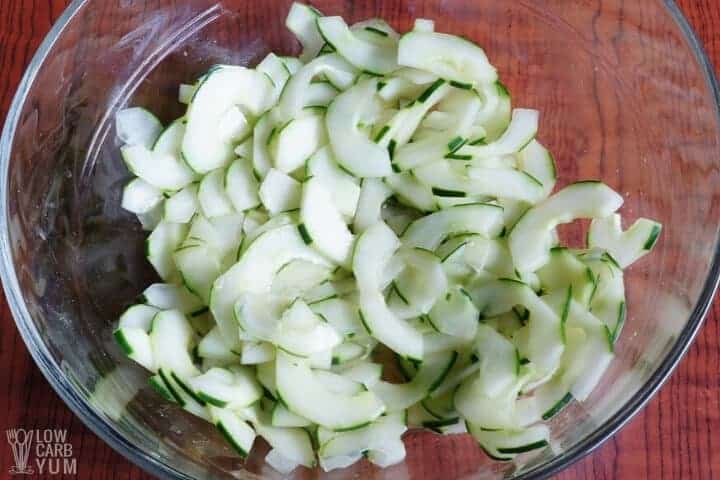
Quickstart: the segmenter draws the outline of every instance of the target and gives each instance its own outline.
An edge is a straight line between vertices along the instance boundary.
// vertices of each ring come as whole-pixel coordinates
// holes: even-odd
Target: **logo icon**
[[[6,431],[7,440],[11,447],[13,455],[16,464],[10,469],[10,474],[34,474],[34,469],[28,465],[29,455],[31,449],[31,445],[33,437],[33,430],[27,431],[23,429],[10,429]]]

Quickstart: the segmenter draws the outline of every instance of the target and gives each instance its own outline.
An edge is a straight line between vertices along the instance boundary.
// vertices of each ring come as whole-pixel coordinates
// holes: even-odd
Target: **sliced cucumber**
[[[182,378],[189,378],[194,377],[200,373],[194,364],[189,352],[195,337],[195,333],[184,315],[179,310],[164,310],[154,317],[150,334],[150,339],[156,366],[175,373]]]
[[[308,427],[312,425],[311,421],[292,412],[285,407],[282,403],[278,402],[273,407],[271,414],[271,424],[276,427]]]
[[[259,421],[254,422],[257,433],[263,437],[270,445],[284,457],[298,464],[311,468],[315,466],[316,462],[315,456],[310,435],[307,431],[301,428],[286,428],[274,426],[261,415]]]
[[[151,371],[155,371],[155,364],[152,346],[150,338],[146,331],[141,328],[125,327],[121,327],[114,331],[113,335],[116,341],[130,359],[136,362],[145,368]]]
[[[211,405],[221,408],[235,409],[249,405],[262,398],[262,389],[252,373],[247,367],[235,366],[231,369],[213,368],[202,374],[188,380],[189,385],[193,388],[199,398]]]
[[[200,244],[198,245],[190,245],[182,247],[176,250],[173,255],[174,263],[177,267],[182,277],[183,282],[186,287],[200,298],[205,304],[209,304],[210,291],[215,280],[222,272],[222,267],[221,262],[218,256],[209,246]]]
[[[290,77],[290,72],[281,58],[271,52],[256,66],[256,70],[266,74],[271,80],[274,86],[274,97],[273,104],[277,101],[286,83]]]
[[[116,132],[119,139],[126,145],[139,145],[148,148],[152,147],[163,129],[161,122],[157,118],[157,117],[144,108],[138,107],[133,107],[121,110],[116,113],[115,120]]]
[[[237,159],[228,167],[225,178],[225,192],[235,210],[240,212],[257,207],[260,203],[258,192],[259,186],[256,178],[254,177],[250,163],[245,159]]]
[[[431,252],[420,248],[404,249],[399,250],[397,255],[405,266],[402,272],[395,278],[393,286],[399,300],[394,302],[390,302],[391,309],[402,318],[409,318],[427,314],[439,298],[445,294],[448,285],[446,277],[439,258]]]
[[[139,328],[146,332],[149,332],[152,324],[152,320],[159,311],[159,309],[148,305],[140,304],[130,306],[120,317],[118,324],[118,328]]]
[[[369,362],[366,361],[361,363],[357,363],[340,371],[340,374],[350,379],[363,384],[368,388],[372,388],[381,378],[382,374],[383,366],[382,364]]]
[[[431,32],[413,31],[402,36],[399,44],[397,61],[400,65],[429,71],[440,77],[459,82],[473,84],[491,83],[497,81],[497,74],[494,67],[490,63],[482,49],[470,41],[453,35]]]
[[[425,357],[419,368],[417,373],[410,382],[402,384],[394,384],[383,381],[378,382],[372,386],[372,390],[382,400],[388,412],[399,412],[419,402],[430,395],[442,382],[450,371],[457,358],[457,352],[445,352]]]
[[[121,204],[122,208],[133,213],[140,214],[147,213],[159,204],[163,200],[162,191],[153,186],[140,178],[134,178],[124,187]]]
[[[191,184],[174,194],[164,202],[164,209],[163,218],[166,222],[175,223],[189,223],[198,210],[199,206],[197,195],[198,189],[198,184]]]
[[[279,213],[299,208],[301,199],[302,187],[300,183],[286,174],[271,167],[259,188],[259,197],[265,207],[271,214],[275,215]]]
[[[213,407],[211,404],[208,408],[213,421],[223,436],[228,442],[243,458],[247,456],[251,449],[255,438],[255,432],[249,424],[241,419],[236,413],[229,409]]]
[[[551,230],[560,223],[567,223],[578,218],[603,218],[611,214],[623,204],[623,198],[605,184],[595,181],[586,181],[572,184],[564,188],[547,199],[527,211],[514,227],[508,238],[510,248],[516,268],[521,271],[535,271],[548,261],[550,248],[552,243]]]
[[[557,178],[557,172],[554,159],[551,153],[536,140],[533,140],[517,154],[519,168],[523,170],[542,183],[545,196],[549,196],[555,185]]]
[[[470,155],[474,157],[483,157],[513,154],[521,151],[535,138],[538,129],[539,113],[537,110],[524,109],[514,109],[510,123],[502,135],[496,140],[485,145],[465,145],[456,152],[460,155]]]
[[[276,361],[276,377],[278,392],[291,411],[303,416],[318,424],[330,429],[339,431],[353,429],[373,421],[383,413],[384,407],[377,397],[369,391],[365,391],[353,396],[344,395],[330,392],[317,380],[308,366],[301,360],[279,351]]]
[[[547,447],[549,444],[549,429],[544,425],[539,425],[520,430],[491,430],[485,429],[481,426],[468,422],[467,429],[479,443],[489,457],[495,460],[504,461],[509,461],[519,454]]]
[[[202,178],[198,190],[198,202],[202,212],[205,217],[210,218],[231,214],[234,210],[229,197],[225,189],[225,174],[226,170],[223,167],[210,172]]]
[[[155,283],[146,288],[143,293],[143,297],[146,303],[161,310],[176,309],[188,314],[194,313],[203,308],[201,300],[182,286],[171,284]]]
[[[194,180],[194,173],[177,157],[171,154],[152,151],[141,145],[124,146],[120,151],[124,161],[130,171],[151,185],[163,191],[175,191],[183,188]]]
[[[347,218],[353,218],[356,212],[357,207],[360,194],[360,188],[356,179],[351,175],[341,169],[333,157],[330,147],[327,146],[320,149],[308,159],[307,166],[307,176],[311,176],[317,178],[330,193],[332,197],[333,204],[336,205],[341,214]]]
[[[215,325],[202,339],[198,344],[197,353],[200,357],[205,358],[218,360],[218,361],[231,363],[238,361],[238,354],[231,350],[223,340],[221,331]]]
[[[411,172],[403,172],[403,173],[391,175],[382,179],[394,192],[403,203],[424,212],[434,211],[437,207],[431,188],[427,185],[419,181],[417,177]]]
[[[173,253],[185,238],[188,230],[187,226],[183,224],[171,223],[162,221],[158,224],[150,235],[147,240],[147,256],[148,260],[162,279],[167,282],[172,282],[178,279],[178,271],[173,260]]]
[[[462,165],[454,164],[452,160],[442,160],[437,162],[426,164],[415,169],[415,175],[424,183],[432,187],[436,195],[444,196],[482,196],[510,198],[535,203],[543,197],[543,185],[531,176],[522,171],[510,168],[494,168],[474,167],[466,168]]]
[[[257,342],[245,341],[242,346],[241,359],[241,363],[245,365],[253,365],[265,363],[273,360],[275,356],[275,349],[272,344],[264,342]]]
[[[283,314],[276,331],[273,335],[274,343],[282,350],[298,356],[305,357],[332,349],[341,343],[342,339],[332,326],[324,322],[301,300],[296,300]]]
[[[455,206],[423,217],[410,224],[403,236],[403,241],[406,246],[419,247],[433,251],[437,248],[444,239],[454,234],[477,233],[489,238],[497,236],[502,228],[502,207],[490,204],[480,203]]]
[[[334,133],[330,136],[330,141],[335,157],[340,165],[354,175],[360,177],[383,177],[391,174],[390,154],[387,149],[382,147],[368,138],[366,134],[358,128],[363,109],[357,106],[366,105],[376,93],[376,80],[365,80],[350,88],[336,97],[329,107],[326,117],[327,130]]]
[[[390,73],[398,68],[397,59],[397,52],[392,43],[380,45],[366,40],[352,32],[341,17],[336,16],[332,17],[317,17],[317,27],[324,40],[329,44],[342,56],[361,71],[382,75]]]
[[[475,337],[477,331],[479,312],[467,294],[463,291],[461,287],[453,287],[437,300],[430,311],[428,316],[433,326],[443,333],[467,339],[471,339]]]
[[[265,232],[255,239],[244,252],[237,263],[215,281],[211,295],[210,307],[217,322],[224,334],[230,342],[235,343],[236,335],[233,316],[233,307],[239,296],[244,292],[266,293],[270,291],[274,278],[281,267],[293,260],[299,259],[309,261],[317,264],[329,266],[328,262],[311,248],[306,245],[295,225],[286,225]]]
[[[382,220],[382,207],[387,200],[393,193],[384,182],[379,179],[371,178],[367,178],[362,181],[355,217],[353,224],[353,231],[358,235],[374,224]]]
[[[237,66],[220,66],[212,71],[204,80],[196,92],[187,112],[187,128],[182,144],[182,153],[189,165],[197,172],[204,173],[225,166],[231,162],[234,156],[234,144],[249,132],[249,128],[222,128],[223,121],[228,121],[228,112],[241,113],[238,107],[256,118],[272,106],[274,87],[269,77],[261,72]]]
[[[662,228],[660,223],[644,218],[639,219],[623,233],[621,223],[621,218],[619,214],[614,214],[603,218],[595,218],[591,223],[587,239],[588,247],[598,247],[607,251],[617,262],[621,268],[625,268],[650,252],[657,242]]]
[[[324,119],[321,115],[309,114],[292,120],[273,136],[270,146],[270,153],[274,160],[274,166],[279,170],[286,173],[292,172],[304,165],[306,161],[314,152],[327,143],[327,136]]]
[[[325,184],[320,178],[310,178],[303,185],[300,215],[302,224],[313,247],[336,263],[347,268],[350,266],[352,250],[355,239],[348,229],[338,209],[334,206],[330,192],[325,188]]]
[[[294,34],[303,47],[303,51],[300,56],[300,61],[307,62],[317,56],[325,42],[317,29],[316,21],[318,17],[323,16],[320,12],[311,6],[303,4],[294,1],[291,6],[285,22],[286,27]]]

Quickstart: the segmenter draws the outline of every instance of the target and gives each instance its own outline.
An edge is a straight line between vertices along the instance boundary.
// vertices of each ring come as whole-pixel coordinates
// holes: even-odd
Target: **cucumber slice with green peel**
[[[587,238],[588,248],[598,247],[606,250],[617,262],[622,269],[627,267],[651,251],[657,242],[662,229],[662,224],[645,218],[640,218],[634,222],[632,226],[625,231],[622,230],[621,217],[618,213],[602,218],[595,218],[591,223]]]
[[[144,329],[135,327],[121,327],[113,332],[113,336],[120,347],[129,358],[150,371],[155,371],[155,363],[151,341],[149,335]]]
[[[623,204],[623,198],[617,193],[601,182],[593,181],[584,181],[569,185],[540,203],[529,209],[516,224],[508,237],[509,245],[516,268],[520,271],[534,271],[544,265],[549,260],[549,251],[552,243],[551,230],[559,224],[566,223],[578,218],[601,218],[606,217],[618,209]]]
[[[197,354],[201,357],[230,363],[239,361],[238,354],[228,347],[222,338],[222,334],[217,326],[215,326],[198,343]]]
[[[322,265],[302,260],[295,260],[290,262],[279,271],[272,284],[271,293],[280,297],[292,300],[305,296],[306,292],[316,287],[325,282],[329,281],[332,276],[333,269]]]
[[[167,191],[179,190],[194,181],[195,175],[179,158],[171,154],[152,151],[141,145],[124,146],[121,150],[121,154],[128,169],[134,174],[160,190]]]
[[[425,70],[408,67],[401,67],[393,73],[394,76],[408,80],[417,85],[425,85],[433,83],[438,79],[438,76]]]
[[[507,128],[498,139],[485,145],[465,145],[456,152],[460,155],[470,155],[474,157],[485,157],[511,154],[519,152],[525,148],[535,137],[538,129],[539,113],[537,110],[525,109],[514,109],[512,112],[512,118]]]
[[[332,437],[321,445],[318,454],[321,465],[326,472],[336,468],[342,468],[342,463],[337,459],[352,459],[361,457],[366,453],[369,460],[379,463],[383,467],[399,462],[404,458],[405,451],[401,439],[402,434],[407,430],[404,420],[404,413],[385,415],[366,427],[355,430],[332,435]]]
[[[400,300],[389,304],[394,311],[404,311],[411,312],[401,314],[402,318],[407,318],[427,314],[439,298],[445,294],[448,285],[446,276],[442,267],[440,259],[430,251],[418,248],[403,249],[398,250],[397,255],[406,267],[394,280],[394,288]]]
[[[519,430],[492,430],[484,429],[482,426],[467,422],[467,430],[478,442],[485,452],[491,459],[501,461],[510,461],[519,454],[547,447],[549,444],[549,429],[544,425],[538,425]]]
[[[607,326],[609,342],[614,345],[618,338],[624,324],[627,315],[625,296],[624,277],[622,271],[610,257],[604,256],[599,259],[583,259],[584,263],[591,269],[596,280],[597,289],[593,292],[589,310]]]
[[[271,168],[267,173],[259,188],[259,197],[266,209],[273,215],[295,209],[300,208],[300,203],[302,191],[302,187],[301,183],[281,171]]]
[[[364,328],[360,320],[358,307],[355,303],[345,299],[334,297],[315,302],[310,304],[310,308],[323,319],[329,323],[343,338],[354,338],[361,337],[364,333]]]
[[[254,126],[252,140],[252,168],[253,174],[258,181],[262,180],[266,176],[268,171],[272,168],[272,162],[268,146],[274,134],[279,127],[280,121],[278,118],[277,110],[274,109],[260,117]]]
[[[371,140],[358,126],[363,112],[358,106],[366,105],[375,94],[376,90],[376,80],[367,80],[361,82],[338,95],[328,108],[326,119],[327,130],[334,133],[330,136],[330,143],[336,159],[341,166],[354,175],[360,177],[383,177],[392,174],[389,151]]]
[[[265,463],[281,474],[286,475],[290,473],[297,468],[300,464],[286,457],[276,449],[271,449],[265,457]]]
[[[350,28],[352,32],[367,41],[381,46],[396,45],[400,35],[386,22],[382,19],[378,18],[372,18],[352,24]]]
[[[564,348],[564,344],[561,333],[561,319],[546,303],[541,300],[529,286],[519,281],[510,279],[502,279],[493,281],[480,281],[473,285],[469,285],[467,290],[473,299],[476,306],[485,317],[492,317],[511,310],[513,306],[521,305],[529,311],[529,322],[521,330],[524,334],[514,339],[521,355],[531,361],[540,377],[552,373],[557,367]]]
[[[231,369],[213,368],[198,376],[188,379],[189,384],[200,399],[213,406],[234,409],[250,405],[262,397],[262,388],[255,378],[251,370],[246,367],[235,366]]]
[[[175,309],[187,314],[191,314],[198,311],[204,307],[201,300],[189,291],[183,286],[172,284],[155,283],[151,285],[144,290],[142,295],[146,303],[161,310]]]
[[[278,396],[275,378],[275,360],[256,365],[256,373],[258,382],[260,383],[265,391],[265,396],[276,400]]]
[[[518,381],[517,356],[515,346],[508,340],[490,327],[480,324],[477,330],[477,337],[475,341],[475,352],[479,358],[480,366],[477,379],[473,388],[483,396],[492,397],[496,396],[510,387]]]
[[[394,76],[383,80],[378,85],[378,96],[388,103],[398,102],[402,99],[415,99],[427,88],[427,84],[417,84],[406,78]]]
[[[130,212],[138,214],[147,213],[159,204],[163,199],[162,191],[140,178],[135,178],[126,184],[123,190],[121,205],[122,208]]]
[[[268,218],[266,215],[255,210],[258,214],[254,216],[260,224],[249,229],[248,228],[248,220],[255,222],[255,220],[251,218],[247,218],[243,228],[246,232],[246,236],[243,241],[242,247],[238,255],[238,259],[252,244],[253,242],[263,234],[271,230],[294,223],[296,219],[291,213],[285,213]]]
[[[277,101],[286,83],[290,77],[290,72],[282,59],[273,53],[271,52],[254,68],[258,71],[264,73],[270,78],[274,86],[274,99],[273,104]]]
[[[440,77],[463,83],[476,84],[491,83],[497,81],[497,74],[495,68],[491,65],[482,49],[470,41],[456,36],[442,33],[413,31],[402,36],[399,43],[397,62],[402,66],[412,67],[428,71]]]
[[[392,194],[392,191],[382,180],[374,178],[364,178],[360,186],[360,192],[356,211],[353,223],[353,231],[358,235],[376,223],[382,221],[382,209],[384,204]]]
[[[332,365],[341,365],[367,357],[368,350],[365,346],[355,342],[344,342],[334,348],[332,352]]]
[[[330,147],[327,146],[320,149],[307,160],[307,176],[311,176],[317,178],[330,193],[332,198],[332,203],[336,205],[341,214],[348,218],[353,218],[357,209],[360,193],[360,188],[356,179],[351,175],[341,169],[333,157]]]
[[[316,423],[332,430],[341,431],[359,427],[375,420],[384,412],[384,406],[374,394],[368,391],[364,391],[356,395],[351,396],[332,393],[316,378],[306,363],[296,357],[280,352],[276,358],[276,379],[278,392],[291,411],[303,416]]]
[[[437,195],[456,196],[482,196],[510,198],[534,203],[543,198],[543,185],[525,172],[510,168],[495,168],[473,167],[466,168],[453,162],[453,160],[442,160],[423,165],[415,169],[414,173],[419,180],[433,188]]]
[[[545,197],[550,195],[555,185],[557,178],[557,172],[554,159],[551,153],[536,140],[532,140],[527,146],[517,153],[518,167],[542,183]]]
[[[241,364],[246,365],[255,365],[265,363],[273,360],[275,356],[275,349],[272,344],[264,342],[257,342],[245,341],[242,346],[241,357]]]
[[[273,426],[270,420],[264,415],[260,415],[259,421],[254,422],[255,429],[272,447],[276,451],[280,452],[282,456],[298,464],[311,468],[315,466],[316,461],[310,434],[304,428],[289,428]]]
[[[315,370],[314,373],[316,379],[323,384],[325,388],[331,392],[341,394],[352,396],[366,390],[362,384],[335,373],[321,370]]]
[[[398,68],[396,47],[393,42],[387,42],[381,45],[368,41],[351,31],[345,22],[341,17],[336,16],[332,17],[318,17],[316,21],[318,30],[326,42],[334,47],[336,51],[350,63],[360,70],[381,75],[390,73]]]
[[[176,372],[166,369],[158,369],[158,375],[169,393],[173,396],[174,400],[186,411],[194,415],[207,421],[210,421],[210,415],[204,403],[195,398],[192,392],[184,381],[180,378]]]
[[[238,108],[254,117],[258,117],[272,106],[274,87],[269,77],[261,72],[237,66],[219,66],[205,79],[196,92],[187,112],[187,126],[182,145],[182,154],[193,170],[203,173],[225,166],[231,162],[234,156],[234,145],[245,132],[245,128],[239,131],[235,128],[222,128],[223,122],[228,120],[228,112],[242,113]]]
[[[467,339],[471,339],[475,337],[478,324],[479,312],[468,295],[465,294],[460,287],[453,287],[438,299],[433,306],[428,315],[432,325],[442,333]]]
[[[496,237],[502,229],[502,216],[503,210],[500,206],[484,203],[455,206],[423,217],[410,224],[403,236],[403,241],[406,246],[423,248],[427,250],[434,251],[444,239],[455,234],[477,233],[488,238]]]
[[[422,335],[407,323],[401,320],[389,309],[381,290],[381,283],[382,273],[393,254],[398,247],[400,242],[392,231],[383,223],[378,223],[365,231],[357,240],[353,260],[353,268],[360,293],[359,303],[361,314],[361,320],[369,333],[398,354],[415,359],[422,359],[423,355]]]
[[[118,323],[118,328],[139,328],[146,332],[149,332],[152,324],[152,320],[159,311],[159,309],[145,304],[137,304],[129,307],[123,313],[120,317]]]
[[[481,137],[475,137],[468,143],[477,144],[488,143],[497,139],[506,131],[511,120],[512,111],[510,94],[507,89],[499,80],[493,83],[487,83],[476,86],[476,91],[482,101],[483,106],[479,112],[475,120],[475,124],[483,128],[485,132],[485,136]]]
[[[294,2],[291,6],[284,25],[294,34],[303,47],[303,51],[300,56],[300,61],[307,62],[317,56],[325,42],[317,28],[316,19],[322,15],[319,11],[308,5]],[[294,74],[297,72],[290,71]]]
[[[431,330],[423,334],[423,342],[425,354],[430,355],[438,353],[443,353],[449,351],[457,351],[465,349],[470,345],[470,341],[462,337],[449,335],[438,332],[431,326]]]
[[[274,279],[280,269],[291,261],[299,259],[330,267],[330,263],[313,249],[305,244],[296,226],[291,224],[264,232],[255,239],[243,253],[238,262],[216,280],[211,293],[210,307],[217,322],[226,337],[231,341],[236,337],[234,329],[233,308],[235,303],[243,292],[260,293],[266,293],[270,291]]]
[[[416,374],[410,382],[402,384],[394,384],[383,381],[376,383],[371,390],[378,396],[385,406],[388,412],[398,412],[404,410],[427,397],[442,383],[457,359],[457,352],[445,352],[425,357]]]
[[[327,143],[327,136],[323,115],[309,114],[292,120],[273,136],[269,148],[275,168],[284,173],[290,173],[303,166],[308,158],[321,147]]]
[[[320,178],[312,178],[303,183],[302,197],[300,209],[300,219],[313,247],[339,265],[349,268],[355,239],[347,227],[340,211],[334,206],[331,194],[325,187],[325,183]]]
[[[271,424],[276,427],[308,427],[312,425],[311,421],[294,413],[289,410],[282,403],[276,402],[271,412]]]
[[[144,231],[151,231],[162,221],[164,202],[161,202],[149,211],[143,214],[137,214],[137,218],[141,226]]]
[[[327,107],[335,98],[340,92],[340,91],[329,82],[325,80],[325,82],[312,83],[308,88],[305,100],[305,108],[318,108]]]
[[[312,80],[323,74],[338,90],[344,90],[354,84],[357,77],[357,70],[338,54],[329,54],[317,58],[308,63],[295,74],[288,81],[277,106],[277,115],[281,123],[296,117],[305,106],[309,105],[310,87]]]
[[[342,369],[339,373],[349,379],[363,384],[366,388],[370,389],[374,385],[381,380],[383,368],[382,364],[365,361],[365,362],[353,364],[353,365]]]
[[[257,207],[261,203],[258,194],[259,186],[257,180],[254,176],[252,170],[252,166],[248,160],[244,159],[236,159],[227,169],[224,181],[225,192],[231,204],[236,211],[240,212]]]
[[[186,225],[166,222],[161,221],[155,228],[147,240],[147,258],[158,274],[164,280],[170,282],[174,281],[178,279],[178,271],[173,260],[173,252],[180,244],[184,239],[187,233],[188,229]]]
[[[225,189],[225,179],[226,171],[223,167],[210,172],[204,176],[199,185],[198,190],[198,202],[203,215],[208,218],[232,214],[234,210],[229,197]]]
[[[164,202],[164,208],[163,217],[164,221],[172,223],[189,223],[199,208],[197,193],[198,193],[198,184],[190,184],[174,194]]]
[[[557,247],[550,250],[550,260],[536,272],[544,290],[550,292],[557,290],[565,291],[570,287],[574,299],[584,305],[588,305],[597,289],[597,279],[592,269],[579,260],[572,252],[567,249]]]
[[[222,273],[222,266],[217,254],[210,248],[206,245],[191,245],[179,248],[174,253],[172,258],[180,273],[183,282],[187,289],[198,296],[205,304],[209,303],[210,293],[214,280]]]
[[[246,422],[241,419],[236,413],[229,409],[215,407],[211,405],[207,407],[213,422],[226,440],[243,458],[247,457],[253,445],[256,435],[252,427]]]
[[[413,31],[422,32],[434,32],[435,25],[433,20],[429,19],[419,18],[415,18],[414,24]]]
[[[332,349],[340,344],[342,339],[332,326],[324,322],[301,300],[296,300],[283,314],[273,335],[273,341],[279,349],[297,356],[305,357]]]
[[[296,74],[304,65],[303,61],[296,57],[286,56],[282,56],[278,58],[280,58],[283,62],[290,73],[292,75]]]
[[[115,116],[116,135],[126,145],[140,145],[148,148],[152,147],[163,129],[162,125],[158,118],[147,110],[141,107],[132,107],[118,111]]]
[[[173,372],[183,378],[192,378],[200,373],[194,364],[189,352],[195,336],[194,331],[183,314],[177,310],[164,310],[154,317],[150,334],[150,339],[156,366]]]

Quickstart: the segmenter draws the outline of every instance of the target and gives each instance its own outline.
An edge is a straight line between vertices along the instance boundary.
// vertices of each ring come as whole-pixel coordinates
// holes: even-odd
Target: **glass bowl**
[[[146,372],[125,359],[110,337],[119,314],[155,277],[144,257],[144,235],[134,217],[120,209],[121,188],[129,176],[119,156],[113,121],[115,111],[127,105],[141,105],[160,113],[165,123],[181,114],[176,87],[191,81],[215,62],[255,65],[269,50],[295,55],[300,49],[283,25],[290,1],[147,0],[76,0],[62,15],[35,55],[11,107],[0,144],[2,280],[16,323],[37,364],[63,399],[92,430],[130,460],[157,476],[181,478],[278,478],[278,474],[263,463],[263,445],[244,463],[227,447],[213,427],[165,403],[148,388]],[[622,212],[627,223],[640,215],[658,219],[665,227],[656,249],[627,272],[628,321],[617,348],[617,358],[588,402],[572,405],[552,420],[553,448],[509,463],[492,463],[468,435],[439,436],[415,431],[406,435],[407,461],[383,471],[364,461],[351,468],[327,474],[298,469],[292,478],[385,478],[389,479],[542,478],[557,472],[599,446],[644,405],[672,371],[699,329],[717,284],[720,201],[718,90],[711,68],[688,24],[671,0],[583,1],[544,0],[501,2],[494,0],[380,1],[324,0],[312,3],[327,14],[342,15],[352,22],[379,15],[401,31],[411,28],[414,17],[434,18],[438,30],[465,35],[482,45],[513,95],[513,104],[541,110],[540,140],[555,154],[562,183],[584,178],[600,178],[627,197]],[[99,386],[104,394],[90,395]]]

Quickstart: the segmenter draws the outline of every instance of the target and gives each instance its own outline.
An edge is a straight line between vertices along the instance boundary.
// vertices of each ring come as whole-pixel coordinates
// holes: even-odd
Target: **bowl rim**
[[[72,19],[89,0],[73,0],[45,36],[24,73],[9,109],[0,139],[0,188],[5,188],[5,194],[0,197],[0,276],[10,310],[19,332],[37,366],[53,388],[75,415],[94,433],[129,461],[155,476],[168,479],[179,478],[192,479],[188,475],[161,461],[129,441],[94,409],[73,383],[67,381],[61,365],[56,362],[34,326],[31,316],[23,299],[12,259],[9,234],[7,184],[12,146],[23,102],[41,67],[56,41]],[[684,356],[698,332],[711,306],[720,281],[720,239],[716,236],[714,253],[707,277],[686,325],[658,367],[639,390],[607,421],[572,447],[547,462],[525,471],[517,479],[533,478],[545,479],[567,468],[602,445],[636,415],[665,383]],[[660,0],[683,34],[703,73],[714,102],[716,116],[720,126],[720,89],[712,63],[692,27],[674,0]]]

